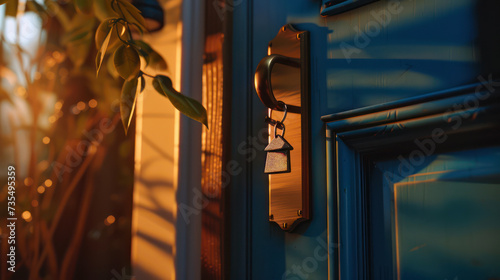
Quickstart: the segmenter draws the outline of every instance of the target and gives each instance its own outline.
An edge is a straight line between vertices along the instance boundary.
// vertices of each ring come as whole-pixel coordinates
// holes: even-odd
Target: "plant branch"
[[[94,182],[91,180],[95,178],[95,172],[90,171],[88,176],[86,178],[87,182],[86,183],[79,215],[77,221],[78,221],[71,241],[68,249],[65,254],[61,268],[61,273],[59,279],[64,280],[73,278],[74,268],[77,258],[78,253],[83,237],[85,230],[85,226],[87,219],[94,190]],[[100,166],[102,162],[102,156],[93,157],[94,162],[99,159],[98,165]],[[95,149],[99,148],[96,146],[90,146]],[[103,150],[99,153],[102,154]]]
[[[85,173],[95,155],[95,151],[100,144],[99,142],[96,146],[92,144],[89,148],[89,152],[67,189],[62,198],[55,215],[50,226],[49,237],[52,239],[60,219],[65,208],[68,202],[71,195]],[[36,266],[34,270],[30,272],[35,275],[36,275],[40,269],[48,253],[48,248],[44,246],[44,248]],[[111,124],[115,127],[120,119],[120,115],[116,114]],[[92,152],[91,147],[95,147],[93,148],[94,154]]]
[[[48,238],[52,239],[56,229],[59,221],[68,202],[71,195],[90,164],[95,154],[96,153],[91,153],[87,155],[87,156],[81,166],[78,170],[63,196],[51,224]],[[49,248],[45,245],[41,255],[35,266],[31,271],[31,275],[30,279],[36,279],[39,271],[48,253]],[[92,144],[89,148],[94,147]]]

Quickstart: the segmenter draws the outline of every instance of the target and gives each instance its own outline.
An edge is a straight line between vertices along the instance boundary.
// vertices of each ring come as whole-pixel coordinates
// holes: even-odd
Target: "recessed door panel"
[[[419,165],[411,165],[412,159],[407,157],[386,161],[380,161],[370,164],[374,175],[370,176],[368,184],[369,202],[374,219],[370,224],[370,231],[374,232],[370,237],[372,279],[498,279],[500,275],[500,216],[500,147],[494,147],[439,154],[426,159]],[[400,177],[403,168],[412,168],[413,172]],[[383,274],[386,278],[378,278]]]
[[[416,279],[500,279],[500,175],[500,134],[499,125],[500,113],[496,88],[489,90],[478,83],[426,95],[421,97],[378,105],[327,116],[327,137],[330,142],[329,164],[334,167],[335,176],[331,177],[329,186],[335,188],[330,199],[328,214],[337,218],[336,224],[329,223],[330,240],[339,244],[338,261],[331,264],[330,271],[339,271],[339,279],[411,280]],[[448,109],[475,99],[477,106],[465,110],[454,111]]]

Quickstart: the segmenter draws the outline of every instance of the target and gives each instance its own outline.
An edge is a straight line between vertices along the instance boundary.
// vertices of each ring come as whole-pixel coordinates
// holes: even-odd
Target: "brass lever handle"
[[[301,63],[299,59],[287,57],[280,55],[274,54],[264,57],[260,62],[257,67],[254,80],[255,84],[255,88],[258,95],[261,101],[269,108],[275,110],[283,111],[284,107],[277,101],[273,93],[271,81],[271,76],[272,70],[275,64],[281,64],[299,68],[301,67]],[[287,105],[287,111],[293,113],[301,113],[301,107],[291,105]]]
[[[282,229],[286,231],[291,231],[299,224],[311,218],[310,191],[310,176],[311,172],[310,157],[311,144],[310,105],[310,67],[309,32],[296,30],[293,25],[287,24],[280,29],[278,33],[268,44],[268,56],[262,59],[258,65],[254,76],[255,88],[258,95],[263,104],[272,110],[280,111],[284,113],[269,112],[266,121],[269,133],[271,134],[271,126],[280,130],[285,129],[284,119],[280,121],[271,118],[285,117],[285,111],[290,114],[286,122],[287,134],[287,141],[290,147],[295,147],[295,150],[289,150],[287,145],[277,145],[277,147],[286,148],[281,155],[275,154],[275,159],[286,157],[294,165],[281,166],[279,170],[288,172],[278,173],[269,172],[269,221],[275,223]],[[271,83],[274,82],[274,91]],[[268,139],[273,142],[272,136]],[[280,65],[273,69],[276,64]],[[272,75],[274,80],[270,81]]]

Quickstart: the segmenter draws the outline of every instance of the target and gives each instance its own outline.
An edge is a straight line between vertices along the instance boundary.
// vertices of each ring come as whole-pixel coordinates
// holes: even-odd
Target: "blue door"
[[[482,1],[468,0],[445,1],[439,0],[322,1],[318,0],[294,1],[243,0],[232,2],[233,27],[232,50],[233,86],[231,146],[232,158],[240,163],[243,171],[231,180],[230,279],[500,279],[500,107],[497,87],[498,67],[495,56],[488,57],[496,39],[482,47],[481,42],[485,32],[478,14]],[[263,173],[267,135],[262,135],[267,110],[253,89],[253,74],[260,60],[267,55],[267,45],[285,24],[292,24],[296,29],[310,31],[311,91],[311,220],[299,225],[293,232],[285,232],[268,220],[268,177]],[[500,34],[487,32],[489,37],[498,38]]]
[[[482,84],[475,84],[470,86],[459,87],[411,98],[327,116],[323,118],[327,123],[329,158],[336,180],[329,182],[330,198],[328,208],[332,219],[329,225],[332,239],[339,243],[338,258],[331,269],[336,271],[341,279],[497,279],[500,274],[500,242],[497,237],[500,233],[500,147],[498,143],[498,122],[500,113],[497,95]],[[465,106],[463,110],[449,110],[461,104]],[[477,104],[468,109],[466,104]]]
[[[402,163],[398,160],[375,161],[372,175],[368,180],[371,189],[369,200],[374,204],[369,211],[372,216],[369,226],[372,230],[370,242],[372,263],[371,276],[376,279],[494,279],[500,276],[500,240],[496,237],[500,236],[500,202],[500,186],[499,165],[500,147],[493,147],[438,153],[422,160],[423,164],[404,177],[392,181],[389,174],[398,174]]]

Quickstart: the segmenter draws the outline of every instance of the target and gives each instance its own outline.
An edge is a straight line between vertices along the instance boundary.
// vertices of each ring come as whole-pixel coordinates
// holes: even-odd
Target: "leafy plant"
[[[153,79],[153,85],[156,91],[169,99],[173,106],[187,116],[207,126],[207,116],[205,108],[197,101],[183,95],[174,89],[169,78],[161,75],[153,76],[141,69],[141,56],[145,62],[144,68],[150,67],[159,70],[166,70],[167,65],[164,59],[145,42],[141,40],[134,39],[134,33],[142,33],[146,31],[146,23],[139,10],[125,0],[111,0],[102,12],[108,17],[100,23],[95,35],[98,52],[96,59],[97,75],[102,65],[106,54],[113,50],[113,65],[117,73],[125,80],[121,94],[121,115],[123,126],[127,132],[133,114],[137,95],[144,90],[144,76],[148,77]],[[74,2],[82,10],[88,10],[87,2],[82,0]]]
[[[113,62],[111,67],[124,81],[121,93],[121,102],[120,106],[122,122],[126,133],[128,131],[134,111],[137,97],[145,88],[145,78],[152,80],[154,88],[159,94],[168,98],[175,108],[187,116],[203,124],[208,127],[206,110],[198,101],[183,95],[174,89],[170,78],[162,75],[150,75],[145,70],[152,69],[157,71],[167,70],[167,64],[160,54],[145,42],[136,38],[147,32],[145,20],[138,9],[126,0],[74,0],[74,4],[78,13],[69,25],[69,30],[62,40],[68,49],[68,54],[77,68],[81,66],[89,53],[89,48],[94,30],[94,14],[101,21],[95,33],[95,40],[97,51],[96,60],[96,74],[100,72],[107,54],[111,55]],[[27,1],[34,6],[39,10],[52,12],[63,24],[69,19],[51,0],[45,0],[46,10],[35,1]],[[7,3],[7,11],[17,11],[17,0],[1,0],[0,4]],[[141,61],[142,56],[145,65]]]
[[[118,232],[117,227],[107,226],[102,230],[102,222],[94,223],[97,215],[91,215],[98,197],[108,192],[110,187],[117,187],[112,196],[132,197],[122,186],[131,186],[133,171],[133,137],[126,138],[120,131],[113,131],[121,120],[126,132],[130,128],[137,98],[144,90],[147,84],[171,101],[176,108],[189,117],[207,125],[206,111],[200,103],[177,92],[168,77],[155,73],[167,69],[167,63],[154,49],[141,39],[141,34],[146,31],[144,18],[136,8],[124,0],[28,0],[24,2],[16,0],[0,0],[0,5],[6,4],[6,14],[17,19],[4,18],[12,23],[9,30],[0,33],[0,69],[4,78],[9,74],[13,79],[0,87],[0,102],[17,114],[7,120],[12,132],[8,137],[1,136],[0,141],[4,150],[22,151],[27,157],[14,156],[2,158],[2,163],[8,161],[21,170],[17,183],[16,202],[18,219],[16,244],[18,249],[16,273],[7,275],[7,269],[0,273],[0,279],[75,279],[79,272],[75,264],[89,263],[82,252],[90,245],[88,232]],[[128,265],[126,235],[115,239],[103,234],[99,242],[112,240],[121,246],[111,246],[99,256],[108,263],[111,255],[124,255],[122,262],[113,256],[112,262]],[[35,19],[36,27],[32,34],[22,34],[25,15]],[[28,48],[20,42],[21,35],[33,35]],[[120,223],[120,231],[130,233],[130,229]],[[6,206],[6,197],[0,197],[0,206]],[[131,221],[123,214],[120,221]],[[118,116],[116,101],[120,95]],[[25,141],[18,141],[18,135],[22,135]],[[0,246],[8,246],[5,239]],[[9,39],[4,35],[11,31]]]

